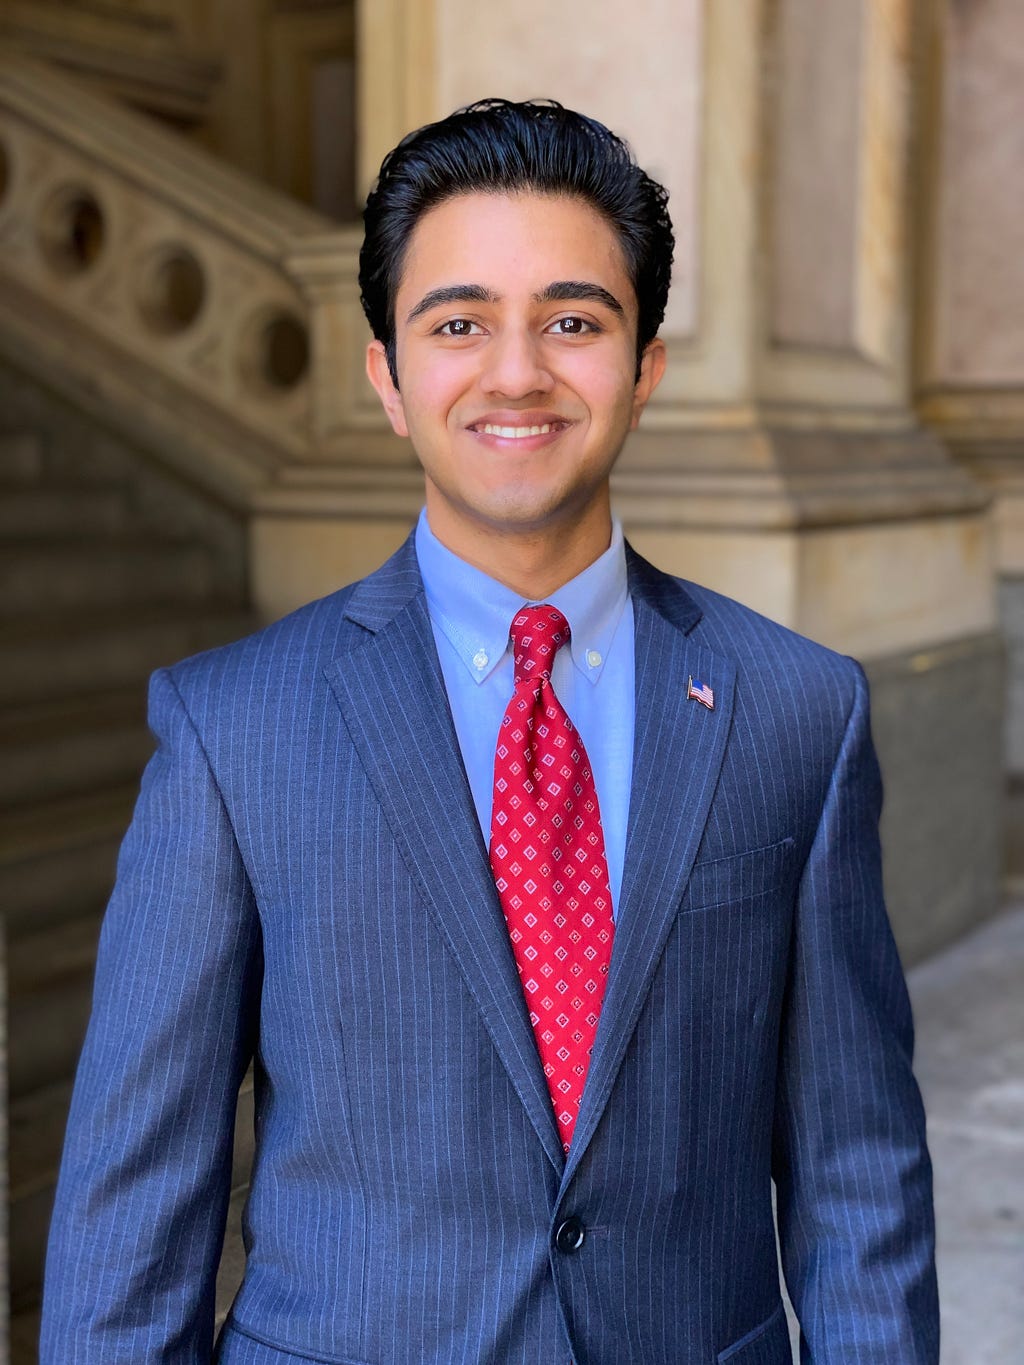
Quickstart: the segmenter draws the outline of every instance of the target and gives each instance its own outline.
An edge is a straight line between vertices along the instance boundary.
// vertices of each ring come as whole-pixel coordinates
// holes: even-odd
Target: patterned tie
[[[565,1152],[569,1150],[582,1097],[608,972],[613,935],[609,879],[595,783],[582,739],[556,697],[550,679],[555,653],[571,636],[566,618],[550,605],[524,607],[513,620],[510,633],[514,652],[514,692],[499,729],[495,760],[490,859]]]

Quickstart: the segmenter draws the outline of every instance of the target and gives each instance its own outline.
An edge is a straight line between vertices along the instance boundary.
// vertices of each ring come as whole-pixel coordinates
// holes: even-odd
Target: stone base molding
[[[871,687],[873,731],[886,784],[882,826],[887,902],[904,965],[909,965],[940,949],[995,913],[1003,895],[1000,873],[1003,848],[1003,705],[1005,654],[1000,634],[993,632],[875,659],[866,666]]]
[[[794,628],[864,658],[921,642],[989,630],[994,622],[988,495],[925,431],[905,426],[879,431],[775,428],[634,433],[613,476],[614,505],[635,545],[664,568],[728,593]],[[271,618],[369,571],[399,544],[422,504],[422,475],[407,444],[382,433],[362,437],[362,452],[331,468],[291,465],[250,493],[253,585],[260,612]]]

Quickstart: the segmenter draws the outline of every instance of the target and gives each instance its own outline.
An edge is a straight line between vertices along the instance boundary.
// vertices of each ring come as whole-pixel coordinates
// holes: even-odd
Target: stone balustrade
[[[356,287],[359,230],[340,227],[217,161],[189,142],[85,91],[50,69],[0,49],[0,349],[80,402],[103,410],[108,420],[127,422],[165,450],[171,460],[240,505],[288,465],[313,467],[344,460],[354,441],[362,452],[385,425],[361,372],[366,330]]]

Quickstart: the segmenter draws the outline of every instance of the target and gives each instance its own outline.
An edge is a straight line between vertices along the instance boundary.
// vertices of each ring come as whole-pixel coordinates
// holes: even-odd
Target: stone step
[[[47,1236],[72,1086],[69,1079],[36,1090],[15,1101],[10,1108],[10,1234],[12,1253],[12,1301],[29,1313],[37,1300],[41,1283]],[[253,1091],[251,1068],[240,1089],[236,1120],[232,1183],[232,1210],[229,1216],[222,1277],[237,1288],[240,1245],[240,1215],[251,1171],[253,1147]]]
[[[145,719],[145,695],[142,685],[79,697],[48,699],[6,708],[0,715],[0,805],[25,804],[138,779],[154,745]]]
[[[0,486],[17,486],[37,483],[43,475],[44,465],[44,452],[42,442],[35,433],[24,431],[0,431]]]
[[[20,541],[31,537],[92,536],[124,532],[130,524],[130,500],[124,488],[88,486],[73,488],[52,488],[45,486],[0,489],[0,539]]]
[[[39,855],[54,854],[65,848],[71,837],[81,840],[108,833],[116,820],[123,821],[120,828],[125,829],[134,804],[138,783],[133,783],[81,796],[70,797],[0,813],[0,869]]]
[[[137,793],[137,781],[122,786],[76,795],[29,806],[0,811],[0,902],[3,906],[8,936],[13,940],[27,933],[65,922],[81,912],[102,908],[110,892],[117,849],[128,825]]]
[[[102,915],[94,911],[57,925],[12,939],[8,948],[8,1088],[13,1100],[70,1076],[80,1051],[91,1006],[96,951]]]
[[[191,605],[184,611],[142,606],[87,613],[48,614],[0,622],[0,654],[5,662],[0,670],[0,703],[65,695],[70,692],[88,693],[145,681],[153,670],[211,647],[243,636],[255,629],[252,615],[233,603],[208,602]]]
[[[108,832],[93,834],[82,840],[75,829],[68,832],[69,841],[63,848],[0,867],[0,904],[4,905],[8,933],[18,933],[66,921],[82,911],[102,907],[107,901],[113,884],[117,854],[131,810],[130,802]]]
[[[71,540],[37,540],[25,545],[0,544],[0,603],[6,616],[62,610],[160,603],[184,604],[217,595],[217,576],[212,554],[205,546],[194,542],[162,542],[140,537],[113,541]]]
[[[10,1007],[15,1008],[50,991],[61,991],[86,975],[91,980],[95,965],[96,951],[103,913],[101,909],[83,913],[60,925],[22,933],[9,939],[7,954],[8,991]]]
[[[38,1365],[39,1356],[38,1351],[41,1317],[38,1306],[33,1302],[30,1306],[19,1309],[16,1304],[12,1304],[12,1313],[10,1325],[10,1365]]]
[[[9,1223],[12,1306],[34,1304],[41,1284],[46,1242],[71,1090],[71,1081],[65,1079],[27,1095],[11,1104],[9,1111]]]

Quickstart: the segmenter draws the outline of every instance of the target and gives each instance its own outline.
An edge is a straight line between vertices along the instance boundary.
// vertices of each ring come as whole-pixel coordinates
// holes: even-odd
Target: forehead
[[[395,299],[409,302],[427,290],[451,284],[480,284],[503,296],[521,290],[536,291],[556,280],[583,280],[602,285],[619,298],[625,308],[635,307],[635,296],[623,249],[613,226],[592,205],[578,197],[527,192],[512,194],[476,192],[448,198],[421,215],[408,241]]]

